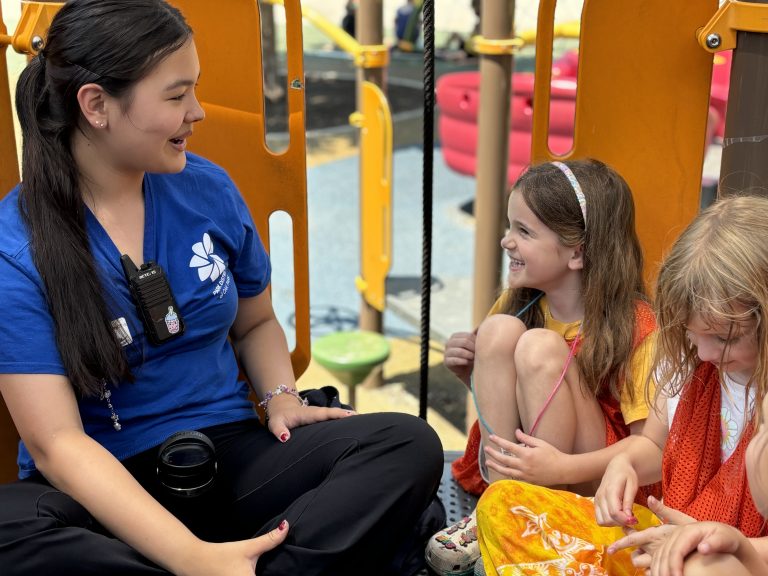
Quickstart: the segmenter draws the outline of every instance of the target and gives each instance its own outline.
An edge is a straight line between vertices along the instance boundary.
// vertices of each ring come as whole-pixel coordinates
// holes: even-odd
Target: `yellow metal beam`
[[[536,29],[530,29],[522,32],[513,39],[504,41],[494,40],[486,40],[480,35],[469,37],[466,48],[470,53],[488,55],[506,55],[514,53],[525,45],[535,44],[536,38]],[[554,37],[563,38],[579,38],[580,30],[580,21],[572,21],[554,25],[553,31]],[[498,45],[499,42],[509,42],[509,46]]]
[[[345,31],[308,6],[301,6],[302,17],[312,24],[317,30],[321,32],[346,53],[350,54],[353,58],[355,65],[362,68],[379,68],[386,67],[389,62],[389,51],[385,45],[363,45]],[[277,5],[284,5],[284,0],[260,0],[266,3]]]
[[[361,130],[360,146],[361,171],[360,180],[361,184],[360,209],[361,275],[356,278],[356,286],[368,303],[380,312],[384,312],[386,293],[385,282],[392,263],[392,181],[393,133],[391,113],[386,96],[376,84],[366,81],[361,84],[361,111],[350,116],[350,122]]]
[[[500,39],[489,39],[477,34],[471,38],[471,46],[474,53],[485,55],[509,55],[517,52],[526,43],[519,37],[514,38]]]
[[[5,30],[0,35],[0,45],[4,46],[11,45],[17,53],[35,55],[44,45],[44,40],[48,29],[54,16],[63,5],[63,2],[41,2],[29,1],[22,3],[22,13],[15,32],[10,37]]]
[[[764,4],[743,2],[735,0],[727,0],[719,8],[715,14],[706,25],[697,31],[697,40],[701,46],[711,53],[737,48],[737,32],[742,31],[747,32],[768,33],[768,5]]]

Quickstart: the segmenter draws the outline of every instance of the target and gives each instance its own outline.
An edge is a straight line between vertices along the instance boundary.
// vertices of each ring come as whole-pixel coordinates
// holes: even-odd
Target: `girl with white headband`
[[[527,170],[513,186],[508,205],[508,229],[501,242],[509,261],[507,287],[486,319],[474,333],[455,333],[446,345],[445,364],[471,387],[479,414],[464,456],[453,465],[454,475],[465,488],[478,494],[492,481],[511,478],[538,485],[564,488],[586,495],[593,495],[620,439],[640,431],[649,411],[643,388],[649,380],[656,323],[645,297],[642,254],[635,228],[632,193],[624,179],[614,170],[598,160],[543,163]],[[479,555],[475,515],[435,535],[428,544],[427,559],[433,568],[444,573],[468,573]]]

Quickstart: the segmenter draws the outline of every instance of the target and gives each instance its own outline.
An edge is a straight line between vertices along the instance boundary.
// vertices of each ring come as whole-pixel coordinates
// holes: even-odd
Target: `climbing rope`
[[[431,265],[433,204],[433,164],[434,142],[435,67],[434,38],[434,0],[424,0],[422,7],[423,15],[424,45],[424,104],[423,127],[423,225],[421,291],[420,377],[419,416],[426,420],[427,416],[429,363],[428,359],[430,344]]]

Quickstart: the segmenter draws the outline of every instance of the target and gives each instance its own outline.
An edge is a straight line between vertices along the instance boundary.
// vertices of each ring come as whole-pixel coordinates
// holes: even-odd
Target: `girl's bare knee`
[[[511,357],[521,336],[526,332],[526,327],[519,319],[508,315],[498,314],[486,318],[479,326],[476,339],[476,355],[489,355],[498,353],[507,354]]]
[[[519,374],[524,373],[536,374],[543,370],[555,366],[562,369],[569,350],[562,336],[551,330],[545,329],[532,329],[527,331],[520,337],[514,352],[514,360]]]

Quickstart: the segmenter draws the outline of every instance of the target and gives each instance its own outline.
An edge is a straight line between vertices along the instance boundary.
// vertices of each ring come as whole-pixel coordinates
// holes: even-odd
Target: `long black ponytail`
[[[77,97],[78,89],[88,83],[97,83],[111,96],[129,98],[131,88],[165,57],[182,46],[192,33],[179,11],[160,0],[69,0],[52,21],[44,49],[22,72],[17,86],[16,103],[22,134],[22,180],[19,199],[21,212],[29,231],[33,258],[45,286],[48,305],[55,324],[57,345],[68,376],[76,390],[83,395],[99,395],[103,381],[113,384],[132,379],[125,356],[111,326],[108,305],[90,248],[85,222],[85,210],[79,183],[80,174],[71,152],[71,140],[75,130],[80,130],[81,115]]]

